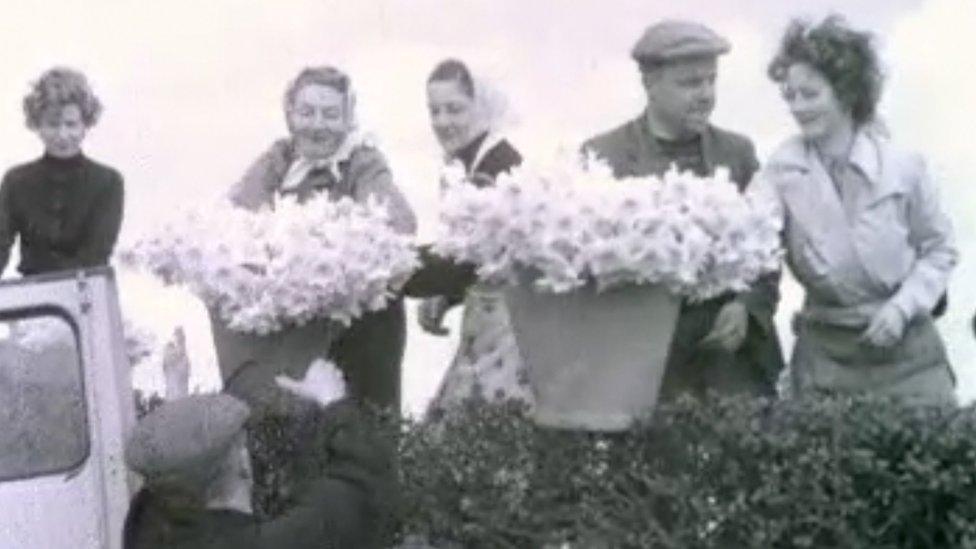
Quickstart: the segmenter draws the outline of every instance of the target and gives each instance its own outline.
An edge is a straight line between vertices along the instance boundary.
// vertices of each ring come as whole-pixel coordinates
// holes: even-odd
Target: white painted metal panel
[[[112,271],[100,268],[86,275],[60,275],[0,284],[0,311],[31,309],[39,306],[57,308],[73,320],[77,327],[78,348],[82,364],[90,449],[87,459],[76,470],[41,477],[0,482],[0,549],[115,549],[121,547],[121,531],[131,491],[123,459],[124,438],[134,421],[134,415],[129,370],[124,351],[118,301]]]

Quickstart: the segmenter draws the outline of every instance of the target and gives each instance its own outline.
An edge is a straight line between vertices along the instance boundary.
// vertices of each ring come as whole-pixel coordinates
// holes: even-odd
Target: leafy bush
[[[973,409],[914,408],[888,400],[865,398],[774,402],[739,400],[680,401],[660,408],[653,418],[625,433],[610,435],[551,431],[534,426],[515,406],[468,408],[436,425],[412,425],[401,443],[402,530],[425,537],[438,546],[454,543],[467,548],[552,546],[633,548],[826,547],[917,548],[976,547],[976,482],[971,467],[976,458],[976,416]]]
[[[377,429],[393,428],[389,436],[399,437],[399,488],[395,516],[401,540],[426,540],[437,548],[558,548],[613,549],[838,548],[907,549],[976,547],[976,412],[973,408],[922,408],[877,398],[863,397],[778,401],[732,399],[684,400],[661,406],[651,419],[622,434],[599,434],[552,430],[535,426],[519,404],[470,405],[432,423],[405,422],[375,415]],[[295,473],[286,469],[297,447],[309,444],[308,440],[290,440],[293,430],[283,418],[267,418],[252,428],[256,480],[255,499],[262,514],[275,515],[288,505],[288,484]],[[316,467],[329,467],[327,456]]]

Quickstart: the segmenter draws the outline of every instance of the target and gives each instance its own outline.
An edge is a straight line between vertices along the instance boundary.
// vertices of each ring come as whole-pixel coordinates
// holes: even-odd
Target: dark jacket
[[[237,511],[204,509],[199,503],[181,503],[159,495],[149,488],[141,490],[134,499],[127,517],[123,536],[125,549],[261,549],[294,548],[371,549],[385,546],[390,532],[394,501],[394,441],[390,432],[377,428],[376,418],[348,399],[321,410],[308,408],[305,412],[274,420],[263,418],[266,423],[257,425],[259,434],[251,447],[264,448],[267,452],[252,456],[258,469],[274,460],[275,474],[290,477],[291,493],[279,496],[287,501],[279,513],[265,521]],[[282,438],[270,442],[260,438],[270,434]]]
[[[735,357],[724,357],[719,354],[701,352],[696,343],[708,333],[721,306],[734,296],[725,296],[697,305],[684,305],[674,336],[662,394],[665,398],[672,395],[670,379],[691,367],[706,371],[710,364],[716,370],[729,367],[718,363],[731,363],[742,371],[741,379],[749,378],[747,392],[762,394],[774,394],[776,380],[784,365],[782,353],[772,320],[779,298],[779,273],[759,279],[751,291],[737,296],[747,306],[751,321],[746,340]],[[670,169],[670,161],[662,154],[660,145],[651,133],[646,116],[642,115],[614,129],[588,140],[582,148],[608,163],[616,177],[660,175]],[[710,126],[700,135],[704,162],[710,173],[719,167],[727,167],[731,179],[744,191],[759,166],[753,143],[745,136]],[[691,388],[695,392],[710,388],[722,392],[736,384],[735,392],[742,390],[742,383],[717,382],[708,387],[708,381],[687,388],[681,383],[683,389]]]
[[[81,155],[66,159],[44,156],[34,161],[14,167],[7,172],[0,186],[0,273],[5,268],[13,242],[19,235],[21,259],[18,269],[24,276],[54,271],[107,265],[121,226],[123,210],[123,179],[117,171]]]

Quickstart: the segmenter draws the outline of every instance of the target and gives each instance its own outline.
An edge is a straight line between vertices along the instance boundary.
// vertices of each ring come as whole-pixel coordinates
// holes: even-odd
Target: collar
[[[674,143],[681,143],[690,142],[696,139],[700,139],[704,132],[702,132],[681,138],[667,138],[657,135],[654,131],[655,126],[650,113],[650,106],[641,114],[642,124],[651,139]]]
[[[880,185],[882,181],[882,166],[880,137],[862,129],[856,132],[848,160],[850,164],[857,168],[861,173],[871,184]],[[797,169],[807,172],[811,171],[819,161],[816,151],[810,143],[798,135],[789,139],[781,145],[771,157],[769,161],[770,166],[777,168]]]
[[[336,181],[341,180],[340,164],[349,160],[357,149],[363,146],[371,146],[373,141],[370,135],[357,130],[349,133],[334,153],[329,158],[317,159],[309,159],[300,155],[295,156],[284,175],[280,188],[284,190],[296,187],[305,179],[309,172],[316,169],[327,169]]]
[[[456,151],[449,157],[461,161],[465,167],[466,171],[471,172],[475,166],[475,160],[488,134],[486,131],[479,134],[467,144]]]
[[[466,175],[471,176],[476,172],[479,165],[484,159],[487,154],[494,149],[494,147],[504,140],[502,136],[494,133],[489,130],[484,132],[477,137],[470,143],[455,153],[444,157],[444,164],[447,166],[460,164]]]
[[[343,142],[333,155],[329,159],[325,159],[329,168],[334,171],[334,175],[338,175],[337,170],[338,164],[349,160],[355,150],[362,146],[371,146],[373,139],[367,134],[358,130],[354,130],[346,136]]]
[[[79,152],[78,154],[68,157],[56,157],[45,152],[41,158],[41,163],[48,166],[56,168],[67,169],[78,167],[84,162],[85,158],[83,153]]]
[[[878,184],[882,181],[881,172],[882,165],[881,158],[881,149],[880,144],[876,141],[880,138],[872,135],[868,132],[863,130],[857,132],[850,154],[849,162],[860,170],[865,177],[874,184]]]
[[[631,137],[629,141],[632,148],[629,152],[629,159],[637,168],[637,173],[663,173],[671,167],[669,162],[665,160],[662,149],[651,127],[650,118],[645,110],[629,123]],[[701,151],[704,164],[707,172],[712,173],[715,168],[715,138],[713,127],[710,123],[700,134]]]

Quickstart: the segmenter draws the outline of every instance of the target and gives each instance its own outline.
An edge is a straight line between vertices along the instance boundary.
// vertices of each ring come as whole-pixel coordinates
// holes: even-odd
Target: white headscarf
[[[507,95],[503,93],[494,81],[479,74],[478,76],[473,76],[475,108],[482,131],[486,130],[492,133],[503,133],[515,126],[517,121],[510,106]]]

